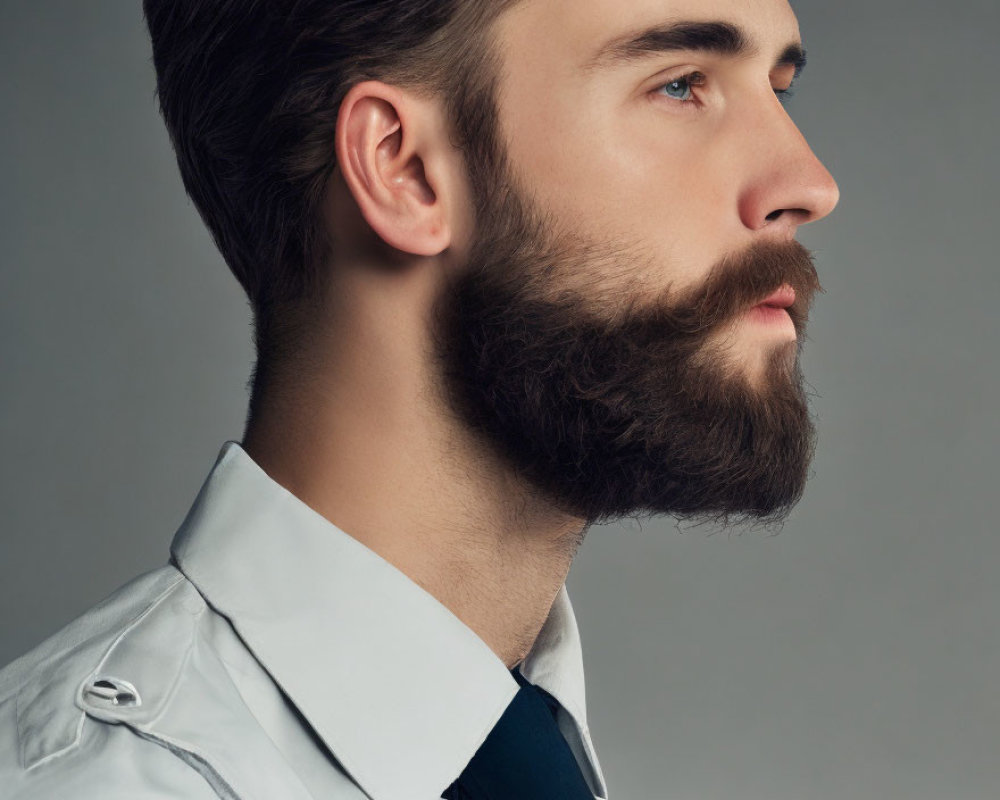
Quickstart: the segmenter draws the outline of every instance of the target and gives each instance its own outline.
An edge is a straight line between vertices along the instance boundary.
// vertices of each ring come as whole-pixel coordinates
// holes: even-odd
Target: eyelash
[[[664,97],[677,103],[683,106],[692,105],[693,99],[682,100],[672,97],[661,92],[661,90],[676,83],[685,83],[691,87],[704,85],[708,77],[699,71],[693,71],[674,78],[658,86],[655,91],[659,96]],[[774,89],[775,94],[783,105],[787,103],[794,95],[793,87],[794,83],[787,89]]]

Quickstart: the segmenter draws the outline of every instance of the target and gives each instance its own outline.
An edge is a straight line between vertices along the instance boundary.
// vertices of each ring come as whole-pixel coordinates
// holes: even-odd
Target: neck
[[[281,396],[266,397],[256,418],[248,426],[242,446],[271,477],[323,516],[381,556],[438,599],[482,639],[510,669],[529,652],[564,581],[585,530],[584,521],[559,513],[501,464],[498,458],[440,407],[426,360],[425,340],[413,332],[422,326],[383,297],[372,306],[359,301],[326,317],[339,320],[323,339],[322,375],[311,374],[309,380],[284,381]]]

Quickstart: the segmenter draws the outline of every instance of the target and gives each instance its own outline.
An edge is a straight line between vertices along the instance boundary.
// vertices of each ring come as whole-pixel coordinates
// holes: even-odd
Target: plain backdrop
[[[802,0],[795,4],[810,59],[789,110],[841,186],[842,202],[831,218],[802,230],[801,240],[814,251],[826,292],[817,299],[804,360],[821,435],[808,493],[780,534],[678,530],[669,519],[592,528],[568,581],[583,634],[592,726],[614,800],[968,800],[1000,797],[1000,541],[995,520],[1000,272],[996,259],[1000,50],[997,0]],[[3,0],[0,4],[0,381],[0,663],[30,648],[135,574],[164,563],[169,542],[225,439],[241,436],[252,355],[248,307],[184,194],[154,100],[150,52],[137,1]]]

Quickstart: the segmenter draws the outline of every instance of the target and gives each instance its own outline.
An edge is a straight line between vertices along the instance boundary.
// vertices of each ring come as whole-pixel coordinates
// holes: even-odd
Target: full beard
[[[549,503],[562,512],[593,525],[626,516],[665,514],[731,525],[749,521],[765,525],[780,524],[803,494],[816,437],[798,364],[808,306],[819,285],[808,251],[796,242],[762,244],[717,263],[702,284],[675,297],[665,290],[649,302],[641,302],[639,292],[569,289],[571,275],[633,274],[642,261],[626,247],[582,244],[579,237],[558,236],[529,211],[517,195],[510,192],[493,203],[467,266],[439,298],[435,319],[435,346],[445,399],[462,423]],[[785,282],[796,290],[797,301],[790,311],[799,339],[772,345],[762,374],[755,381],[720,341],[720,330]]]

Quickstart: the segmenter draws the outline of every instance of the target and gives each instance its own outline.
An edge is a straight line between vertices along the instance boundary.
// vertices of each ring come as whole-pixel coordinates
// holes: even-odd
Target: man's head
[[[802,492],[814,438],[797,366],[806,312],[818,284],[808,254],[793,238],[798,225],[823,216],[837,203],[836,185],[805,144],[778,100],[804,62],[794,17],[784,0],[647,0],[623,5],[609,0],[523,0],[508,2],[227,3],[232,19],[219,10],[204,11],[200,43],[234,37],[228,48],[188,53],[186,71],[219,58],[216,70],[229,76],[208,104],[192,89],[194,74],[171,70],[171,37],[185,36],[178,5],[146,0],[164,108],[188,188],[256,307],[259,354],[256,400],[308,332],[327,273],[362,247],[389,266],[434,261],[443,268],[429,324],[441,403],[543,497],[568,514],[593,521],[642,512],[779,519]],[[328,202],[334,180],[350,202]],[[784,311],[753,308],[770,296]],[[225,115],[244,120],[238,137]]]

